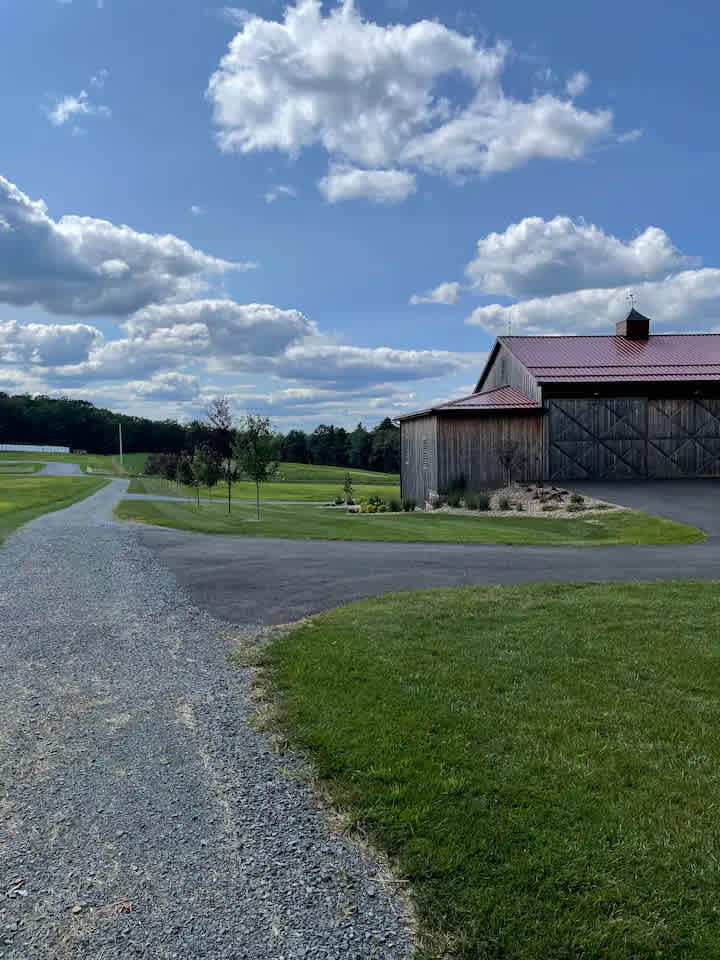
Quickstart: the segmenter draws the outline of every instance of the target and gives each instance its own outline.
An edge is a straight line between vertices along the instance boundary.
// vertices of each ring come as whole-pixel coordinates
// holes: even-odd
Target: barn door
[[[595,419],[594,400],[569,399],[567,400],[554,400],[549,403],[549,460],[551,480],[569,479],[593,479],[597,474],[597,455],[595,437]]]
[[[643,398],[609,398],[597,400],[598,479],[637,479],[647,477],[647,400]]]
[[[658,478],[707,477],[720,475],[720,398],[653,398],[649,402],[648,425],[648,464],[650,477]]]
[[[632,398],[585,398],[550,401],[549,408],[550,479],[554,480],[591,479],[620,479],[643,478],[647,476],[647,399]]]

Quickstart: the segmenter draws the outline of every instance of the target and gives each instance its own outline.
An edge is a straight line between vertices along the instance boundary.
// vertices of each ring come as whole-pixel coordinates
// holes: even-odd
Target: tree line
[[[112,454],[118,450],[118,424],[122,424],[124,451],[193,454],[197,447],[214,443],[217,437],[211,422],[198,420],[183,425],[172,419],[157,420],[114,413],[83,400],[24,395],[13,396],[0,392],[0,443],[48,444],[69,446],[72,450],[98,454]],[[387,417],[379,424],[369,431],[361,422],[353,431],[323,423],[310,433],[299,430],[272,434],[273,458],[278,461],[349,467],[388,472],[400,472],[400,429]]]

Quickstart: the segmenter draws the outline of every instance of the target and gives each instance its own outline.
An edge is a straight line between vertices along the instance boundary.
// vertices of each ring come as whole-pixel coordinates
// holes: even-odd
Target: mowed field
[[[422,925],[420,957],[483,960],[716,960],[720,938],[717,898],[720,849],[717,808],[720,797],[720,586],[712,583],[684,583],[466,588],[398,594],[361,602],[323,614],[259,651],[264,690],[275,689],[281,733],[313,760],[321,782],[352,824],[386,851],[414,897]],[[258,650],[238,654],[239,664],[257,662]]]
[[[417,542],[436,542],[591,546],[596,545],[693,543],[705,538],[696,528],[657,517],[630,511],[612,514],[598,514],[586,519],[561,519],[518,517],[497,518],[476,514],[466,516],[421,512],[407,513],[351,514],[342,508],[302,505],[294,506],[264,503],[261,508],[261,521],[256,521],[255,504],[235,503],[230,514],[225,503],[196,505],[188,502],[124,500],[117,505],[115,513],[121,519],[200,532],[246,536],[315,539]]]
[[[7,462],[0,460],[0,477],[4,476],[21,475],[30,475],[38,472],[43,469],[44,464],[27,461],[20,463]]]
[[[100,478],[80,477],[0,476],[0,542],[14,529],[44,513],[64,508],[94,493],[105,485],[107,481]]]
[[[368,497],[375,494],[387,499],[400,497],[399,476],[395,474],[379,473],[349,468],[290,463],[280,463],[278,478],[261,486],[261,499],[268,501],[310,501],[327,502],[342,494],[346,471],[351,475],[355,497]],[[181,497],[195,497],[195,490],[157,477],[137,477],[132,480],[128,493],[147,493]],[[233,484],[232,496],[238,500],[254,500],[256,495],[255,483],[241,480]],[[211,490],[201,487],[201,496],[220,500],[227,499],[227,488],[221,483]]]
[[[123,464],[121,468],[118,455],[37,453],[21,452],[4,452],[0,453],[0,470],[4,461],[54,461],[77,464],[83,472],[91,474],[95,472],[115,476],[133,475],[142,472],[148,453],[137,453],[125,454],[123,458]],[[4,464],[8,469],[13,464]]]

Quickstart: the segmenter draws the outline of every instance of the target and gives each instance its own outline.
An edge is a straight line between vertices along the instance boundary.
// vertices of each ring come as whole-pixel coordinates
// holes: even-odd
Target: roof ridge
[[[613,334],[518,334],[516,335],[499,335],[495,338],[499,341],[537,339],[550,340],[592,338],[617,339],[625,341],[627,338]],[[648,339],[651,341],[660,337],[720,337],[720,331],[716,332],[706,331],[704,332],[670,333],[652,333]]]

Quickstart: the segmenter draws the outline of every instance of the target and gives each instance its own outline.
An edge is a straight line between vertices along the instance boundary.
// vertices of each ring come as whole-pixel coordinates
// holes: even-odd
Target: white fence
[[[4,444],[0,443],[0,452],[18,452],[41,453],[70,453],[70,448],[65,446],[41,445],[17,444]]]

